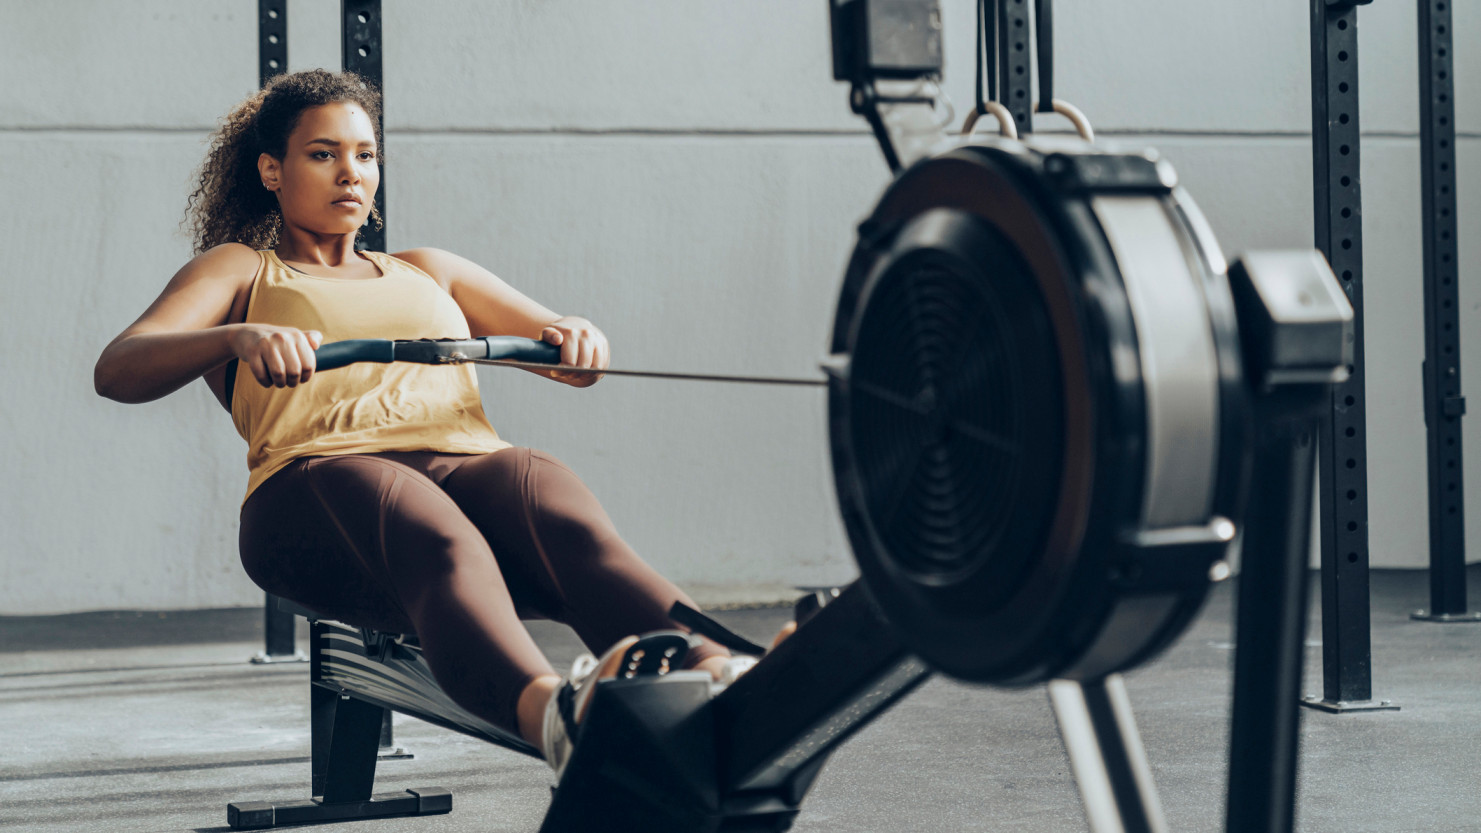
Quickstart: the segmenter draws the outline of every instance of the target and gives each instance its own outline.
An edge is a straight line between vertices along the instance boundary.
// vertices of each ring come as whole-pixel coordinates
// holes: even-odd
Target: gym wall
[[[854,228],[888,179],[883,159],[830,73],[826,8],[822,0],[533,0],[385,2],[388,247],[439,246],[475,259],[556,311],[590,316],[608,333],[621,368],[816,376]],[[0,0],[0,245],[8,268],[0,287],[0,435],[9,438],[8,475],[0,486],[0,614],[253,605],[262,599],[236,562],[236,516],[245,482],[244,446],[201,382],[148,406],[121,406],[93,394],[90,371],[101,348],[146,307],[191,251],[177,226],[214,120],[256,87],[256,2]],[[554,451],[586,479],[632,544],[659,569],[707,603],[789,597],[789,585],[846,581],[856,574],[834,506],[821,391],[610,378],[589,391],[565,388],[516,371],[480,368],[487,410],[505,438]],[[1272,0],[1235,4],[1130,1],[1066,4],[1057,10],[1057,94],[1083,108],[1106,139],[1160,148],[1175,164],[1229,250],[1311,245],[1309,29],[1305,4]],[[1419,372],[1423,350],[1416,38],[1413,4],[1377,3],[1360,11],[1372,564],[1421,568],[1427,561],[1425,442]],[[1456,14],[1462,276],[1472,278],[1481,253],[1481,56],[1481,15]],[[290,69],[339,65],[337,2],[289,2]],[[947,85],[961,118],[972,104],[973,4],[945,0]],[[1481,397],[1481,285],[1462,285],[1464,390]],[[1467,515],[1481,510],[1481,421],[1466,419]],[[1471,529],[1468,560],[1481,560],[1481,530]]]

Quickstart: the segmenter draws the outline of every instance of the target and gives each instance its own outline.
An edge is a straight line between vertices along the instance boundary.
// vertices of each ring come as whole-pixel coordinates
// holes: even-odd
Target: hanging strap
[[[1052,20],[1052,0],[1035,0],[1035,25],[1037,43],[1038,81],[1040,97],[1037,111],[1041,113],[1054,113],[1053,78],[1053,43]]]
[[[999,0],[977,0],[976,100],[977,111],[979,115],[987,115],[986,101],[999,101],[997,45],[998,38]],[[986,78],[986,89],[984,89],[984,74]]]

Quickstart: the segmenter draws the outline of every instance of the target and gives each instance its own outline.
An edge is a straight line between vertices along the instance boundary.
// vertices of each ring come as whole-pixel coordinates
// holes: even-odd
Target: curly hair
[[[268,85],[232,109],[212,138],[207,156],[200,169],[197,187],[188,198],[185,223],[197,254],[227,242],[239,242],[258,250],[277,246],[282,220],[275,194],[263,188],[256,162],[263,152],[281,160],[286,153],[287,139],[306,109],[337,102],[353,102],[363,108],[374,126],[377,145],[381,147],[381,92],[357,74],[317,69],[276,76]],[[383,221],[374,205],[369,219],[378,229]],[[378,163],[383,163],[383,154],[377,153]]]

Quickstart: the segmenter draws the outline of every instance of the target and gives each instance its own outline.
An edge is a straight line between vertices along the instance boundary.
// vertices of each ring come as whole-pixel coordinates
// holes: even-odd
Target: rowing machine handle
[[[490,336],[463,340],[421,340],[395,341],[383,339],[350,339],[323,345],[316,350],[316,370],[334,369],[358,362],[380,362],[406,361],[431,364],[455,362],[461,359],[492,359],[556,365],[560,363],[560,347],[542,341],[512,336]]]

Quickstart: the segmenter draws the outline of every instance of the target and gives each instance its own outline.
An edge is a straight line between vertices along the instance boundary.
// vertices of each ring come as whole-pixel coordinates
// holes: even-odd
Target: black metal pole
[[[1318,429],[1326,402],[1325,389],[1309,387],[1267,397],[1257,404],[1255,456],[1251,482],[1260,485],[1251,491],[1247,529],[1242,546],[1236,617],[1237,627],[1226,829],[1232,833],[1289,833],[1294,827],[1299,711],[1307,604],[1306,590],[1313,460]]]
[[[383,92],[382,36],[381,0],[342,0],[341,14],[342,42],[342,66],[344,70],[356,73]],[[373,251],[385,251],[386,184],[384,167],[382,165],[380,183],[374,198],[376,209],[382,221],[380,225],[372,223],[363,228],[360,235],[360,242],[363,248]],[[380,759],[411,759],[413,755],[395,744],[391,711],[382,710],[378,755]],[[376,126],[384,143],[383,116]]]
[[[288,64],[288,29],[287,6],[285,0],[259,0],[259,85],[264,86],[275,76],[286,72]],[[296,645],[294,616],[290,613],[279,610],[276,597],[265,593],[264,612],[265,650],[253,657],[253,662],[261,663],[303,661],[307,658],[298,651]]]
[[[1465,400],[1461,393],[1455,136],[1454,111],[1454,43],[1449,0],[1418,0],[1425,340],[1424,383],[1424,410],[1427,429],[1429,529],[1430,608],[1413,613],[1413,618],[1441,622],[1481,622],[1481,613],[1467,613],[1462,476],[1463,472],[1461,418],[1465,412]]]
[[[1032,131],[1032,77],[1030,54],[1030,23],[1031,15],[1029,4],[1021,0],[1001,0],[998,31],[999,37],[998,47],[1001,103],[1008,108],[1014,117],[1019,134],[1026,135]]]
[[[1356,6],[1370,0],[1311,0],[1311,14],[1315,241],[1336,274],[1354,310],[1354,350],[1348,381],[1333,386],[1320,449],[1322,631],[1324,682],[1322,698],[1306,697],[1305,704],[1331,711],[1389,708],[1389,703],[1372,703],[1364,347],[1357,15]]]
[[[342,0],[342,65],[344,70],[356,73],[382,91],[382,21],[380,0]],[[374,223],[368,225],[361,231],[361,242],[364,248],[374,251],[386,251],[384,227],[386,212],[386,185],[385,172],[382,166],[380,185],[374,199],[377,212],[382,219],[382,226],[378,229]],[[377,127],[384,142],[383,119]]]

